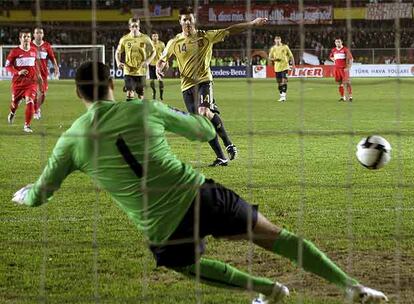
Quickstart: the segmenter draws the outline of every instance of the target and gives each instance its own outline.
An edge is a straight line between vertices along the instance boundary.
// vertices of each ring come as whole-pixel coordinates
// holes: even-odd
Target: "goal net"
[[[309,256],[304,256],[306,240],[310,240],[351,277],[388,295],[392,303],[413,303],[414,243],[414,109],[412,101],[414,82],[414,45],[413,2],[408,0],[382,1],[227,1],[223,0],[183,1],[150,1],[74,0],[68,1],[36,0],[34,8],[20,0],[21,6],[2,10],[0,16],[0,36],[6,44],[0,46],[1,81],[0,86],[0,144],[2,169],[0,175],[0,287],[0,303],[183,303],[251,303],[258,291],[252,277],[264,277],[263,282],[281,282],[292,291],[289,303],[343,303],[343,290],[303,270]],[[10,202],[11,195],[23,186],[36,181],[61,134],[86,111],[82,102],[77,103],[73,78],[77,67],[87,60],[99,60],[110,66],[114,81],[116,102],[125,102],[123,70],[116,67],[115,52],[120,38],[129,33],[128,20],[133,17],[140,18],[140,31],[151,37],[154,30],[165,44],[184,30],[179,21],[179,9],[188,4],[194,8],[196,29],[222,29],[260,17],[268,18],[267,25],[250,27],[242,32],[235,30],[213,45],[211,67],[215,99],[222,123],[215,122],[223,157],[227,158],[228,141],[221,140],[224,127],[239,153],[237,159],[229,161],[228,166],[208,167],[219,153],[206,143],[194,143],[169,132],[167,138],[175,155],[204,175],[232,189],[248,202],[258,206],[261,213],[279,227],[294,232],[300,240],[289,253],[294,263],[253,243],[267,244],[265,236],[262,243],[253,237],[252,225],[248,225],[246,241],[236,242],[207,237],[208,242],[203,256],[235,266],[248,275],[247,281],[226,279],[227,269],[207,281],[200,261],[201,249],[194,245],[195,266],[191,271],[192,280],[171,270],[157,267],[145,236],[91,179],[80,173],[71,174],[48,204],[38,208],[19,208]],[[29,136],[22,134],[25,112],[20,108],[14,124],[7,124],[10,95],[9,85],[11,76],[3,69],[6,56],[17,41],[17,28],[45,26],[45,39],[53,45],[63,81],[51,81],[41,120],[33,123],[35,132]],[[165,90],[162,102],[172,107],[185,110],[178,61],[172,56],[161,85],[159,79],[147,80],[144,97],[160,99],[160,89]],[[372,135],[381,135],[392,145],[391,160],[383,169],[369,170],[360,165],[356,157],[357,143]],[[338,37],[350,51],[354,62],[347,61],[350,80],[336,79],[332,52]],[[279,59],[268,56],[277,35],[293,53],[294,61],[281,70],[275,65]],[[147,173],[144,166],[141,188],[145,210],[152,190],[159,195],[166,189],[146,189]],[[90,133],[90,148],[97,153],[105,148],[95,144],[101,134]],[[99,167],[100,158],[91,159],[98,175],[106,170]],[[185,53],[184,36],[175,49]],[[198,232],[200,214],[196,212],[194,230]],[[202,238],[189,238],[200,246]],[[206,41],[201,39],[196,43],[201,49]],[[145,150],[145,162],[153,161]],[[127,187],[126,195],[135,188]]]
[[[83,62],[96,58],[102,62],[106,62],[105,45],[52,45],[52,48],[55,54],[60,70],[60,79],[74,79],[76,68]],[[0,63],[1,75],[0,80],[11,79],[12,75],[6,71],[4,67],[7,56],[11,50],[18,45],[0,45]],[[53,65],[51,61],[48,62],[50,71],[49,76],[52,80],[54,78],[53,69]]]

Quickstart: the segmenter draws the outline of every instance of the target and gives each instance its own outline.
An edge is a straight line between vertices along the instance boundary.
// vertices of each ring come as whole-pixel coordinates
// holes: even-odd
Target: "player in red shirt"
[[[13,74],[11,89],[12,89],[12,98],[10,106],[10,112],[8,116],[8,123],[13,123],[15,117],[15,113],[21,101],[25,100],[26,105],[24,131],[29,133],[33,132],[30,125],[34,112],[34,101],[36,97],[38,86],[42,86],[42,79],[40,73],[37,57],[36,49],[30,46],[31,38],[31,32],[27,30],[23,30],[19,32],[19,37],[20,45],[10,51],[5,64],[7,70]]]
[[[336,47],[332,49],[329,56],[331,60],[335,63],[334,75],[335,79],[339,84],[339,92],[341,97],[338,101],[345,101],[347,100],[345,95],[344,86],[345,85],[347,89],[348,96],[348,100],[352,102],[352,89],[350,81],[349,70],[353,62],[353,57],[349,49],[344,46],[343,45],[342,39],[338,38],[335,41],[335,45]]]
[[[43,85],[40,89],[36,97],[35,104],[35,111],[34,118],[39,120],[41,115],[40,108],[44,101],[46,93],[48,89],[48,76],[49,72],[48,67],[48,60],[51,60],[54,66],[54,75],[56,79],[59,74],[59,67],[56,60],[54,53],[51,46],[49,42],[43,40],[44,34],[44,30],[40,27],[36,27],[34,30],[34,39],[30,44],[37,49],[38,57],[40,60],[40,71],[43,81]]]

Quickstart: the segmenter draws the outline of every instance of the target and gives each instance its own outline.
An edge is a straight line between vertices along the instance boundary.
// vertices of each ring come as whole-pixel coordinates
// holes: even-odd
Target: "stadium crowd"
[[[92,0],[67,0],[63,1],[59,0],[40,0],[39,3],[41,9],[82,9],[93,6]],[[126,11],[132,8],[143,7],[145,1],[141,0],[95,0],[96,8],[101,9],[119,9]],[[28,0],[4,0],[0,2],[0,9],[33,9],[36,4],[36,1]],[[155,3],[166,7],[179,8],[185,5],[194,5],[193,1],[187,0],[162,0]],[[202,0],[198,2],[201,5],[218,4],[246,5],[246,0]],[[352,7],[363,7],[368,3],[387,2],[383,0],[354,0],[350,3]],[[337,7],[346,7],[347,5],[346,1],[338,0],[334,0],[328,3]],[[311,5],[326,5],[327,1],[325,0],[314,0],[312,1],[307,1],[306,4]],[[299,0],[279,0],[276,4],[297,4]],[[256,0],[251,3],[260,4],[268,4],[269,0]]]
[[[394,48],[396,45],[396,31],[391,24],[384,26],[384,22],[374,22],[353,22],[350,34],[351,42],[350,48]],[[90,23],[79,25],[79,23],[67,23],[50,22],[43,24],[48,40],[56,44],[91,44],[92,40],[91,27]],[[335,26],[313,26],[305,27],[305,38],[304,45],[305,49],[311,49],[318,48],[328,49],[332,47],[335,37],[342,37],[346,43],[348,39],[348,32],[345,24],[335,24]],[[276,33],[283,37],[283,41],[289,45],[293,49],[300,48],[300,33],[297,27],[270,27],[260,30],[254,30],[252,33],[252,49],[268,49],[273,43],[273,38]],[[121,36],[128,31],[127,27],[123,30],[116,24],[103,23],[98,25],[97,38],[97,44],[103,44],[108,48],[116,46]],[[238,49],[247,47],[246,33],[229,37],[219,45],[219,49]],[[5,25],[0,28],[0,38],[1,44],[15,44],[17,41],[17,35],[20,28],[15,26],[9,26]],[[158,30],[161,40],[167,41],[175,36],[180,30],[176,24],[167,26],[163,25],[160,29],[156,23],[153,28],[149,30],[142,29],[144,33],[153,30]],[[414,43],[413,29],[409,26],[405,27],[402,26],[400,32],[400,48],[407,48],[413,47]],[[29,28],[33,26],[28,24],[21,26]],[[78,35],[81,30],[83,35]]]
[[[352,20],[350,31],[348,31],[346,21],[336,21],[331,25],[305,25],[304,42],[305,51],[314,55],[323,63],[328,58],[329,52],[333,46],[333,42],[336,37],[341,37],[351,49],[366,49],[355,53],[356,61],[363,63],[392,63],[396,61],[394,48],[399,44],[402,49],[400,63],[414,63],[414,38],[411,20],[401,20],[399,30],[395,28],[394,20],[383,21]],[[253,56],[252,61],[248,62],[247,58],[248,36],[244,33],[228,37],[224,41],[217,45],[212,64],[218,66],[233,66],[251,64],[266,64],[266,54],[273,43],[273,39],[276,34],[281,36],[283,41],[293,50],[295,57],[299,57],[299,51],[294,51],[301,48],[299,26],[269,26],[259,30],[252,30],[251,49],[264,51],[259,55]],[[92,29],[90,23],[69,22],[48,22],[42,24],[47,40],[56,45],[92,44]],[[116,47],[121,37],[128,32],[128,27],[123,28],[117,23],[98,23],[97,28],[96,44],[104,44],[107,52],[107,58],[111,58],[112,48]],[[149,34],[153,29],[159,32],[160,40],[166,42],[181,31],[177,22],[152,23],[153,28],[147,28],[144,22],[142,26],[142,31]],[[13,45],[17,43],[18,32],[22,28],[33,28],[34,24],[28,23],[17,26],[4,24],[0,29],[0,44],[7,45]],[[62,56],[63,64],[75,68],[79,59],[68,56]],[[390,50],[376,50],[376,55],[372,56],[369,49],[386,49]],[[117,5],[122,5],[122,1],[108,0]],[[16,0],[11,2],[20,4],[25,1]],[[96,1],[100,5],[109,1]],[[50,1],[42,1],[44,6]],[[207,25],[200,28],[211,28]],[[300,63],[300,57],[295,61]]]

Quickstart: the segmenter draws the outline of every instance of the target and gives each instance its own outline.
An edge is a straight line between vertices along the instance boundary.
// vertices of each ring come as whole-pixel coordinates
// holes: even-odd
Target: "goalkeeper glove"
[[[12,201],[20,205],[24,205],[25,204],[25,200],[30,190],[33,186],[33,184],[30,184],[26,186],[17,191],[13,196]]]

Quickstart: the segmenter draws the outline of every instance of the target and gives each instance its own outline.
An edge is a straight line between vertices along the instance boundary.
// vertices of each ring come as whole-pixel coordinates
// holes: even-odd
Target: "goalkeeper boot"
[[[260,294],[258,298],[255,298],[252,302],[252,304],[273,304],[282,303],[285,298],[289,296],[289,289],[285,286],[279,283],[275,283],[272,294],[273,295],[267,296]]]
[[[29,133],[33,133],[33,131],[30,126],[31,125],[26,125],[25,123],[23,130],[24,132]]]
[[[237,158],[238,152],[237,147],[233,144],[232,144],[226,147],[227,154],[228,153],[230,161],[231,160],[233,160]]]
[[[13,124],[15,117],[15,113],[10,112],[8,115],[8,122],[9,124]]]
[[[388,298],[385,295],[385,294],[380,291],[375,290],[364,286],[362,285],[356,285],[349,287],[346,291],[345,298],[351,303],[360,303],[364,304],[373,303],[379,303],[388,302]]]
[[[227,166],[229,161],[228,159],[224,159],[220,158],[217,157],[213,162],[213,163],[210,164],[209,167],[226,166]]]

